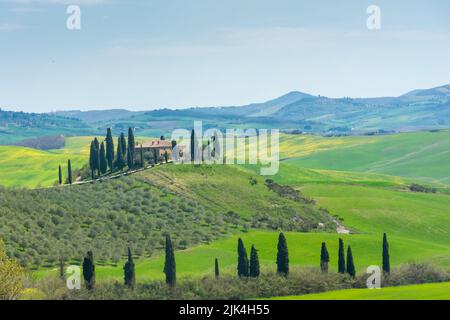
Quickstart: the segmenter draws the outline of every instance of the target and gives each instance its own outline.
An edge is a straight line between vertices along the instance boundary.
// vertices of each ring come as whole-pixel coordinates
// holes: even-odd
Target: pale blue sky
[[[378,0],[307,1],[293,0],[230,0],[224,1],[202,0],[144,0],[140,1],[100,0],[0,0],[0,108],[38,112],[67,109],[125,108],[139,110],[169,107],[236,105],[264,101],[294,90],[334,97],[350,96],[354,97],[398,95],[413,89],[431,87],[450,83],[450,0]],[[67,4],[78,4],[82,7],[82,28],[79,32],[66,30]],[[366,27],[366,8],[371,4],[380,5],[382,12],[382,30],[370,32]]]

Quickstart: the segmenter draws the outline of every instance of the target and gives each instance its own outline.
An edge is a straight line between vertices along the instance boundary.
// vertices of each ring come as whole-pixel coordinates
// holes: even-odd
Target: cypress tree
[[[347,253],[347,267],[346,265],[347,273],[353,278],[354,278],[356,273],[355,270],[354,262],[351,248],[352,247],[348,246]]]
[[[59,265],[59,276],[63,281],[65,278],[65,263],[63,258],[60,258]]]
[[[249,262],[247,252],[245,248],[244,244],[241,238],[239,238],[238,241],[238,264],[237,268],[239,277],[248,277],[249,275]]]
[[[61,185],[63,181],[62,178],[62,170],[61,165],[59,165],[58,172],[58,176],[59,180],[58,180],[60,185]]]
[[[383,234],[383,239],[382,258],[382,268],[384,273],[389,274],[390,272],[390,263],[389,248],[389,244],[388,242],[386,233]]]
[[[346,269],[345,268],[345,263],[344,248],[344,244],[342,239],[340,237],[339,241],[338,258],[338,272],[341,273],[345,273]]]
[[[95,169],[95,159],[94,161],[95,155],[95,146],[94,141],[91,141],[90,150],[90,154],[89,163],[90,167],[91,175],[92,180],[95,179],[95,173],[94,175]]]
[[[289,272],[289,264],[288,249],[286,239],[283,233],[280,233],[278,241],[278,243],[277,250],[278,248],[277,257],[277,273],[281,275],[287,276]]]
[[[135,265],[132,257],[131,250],[128,246],[128,259],[123,268],[124,270],[124,281],[125,285],[134,288],[135,284]]]
[[[219,265],[218,258],[215,258],[215,277],[218,278],[219,278],[220,274],[219,269]]]
[[[328,251],[326,247],[326,243],[324,242],[322,243],[321,252],[320,263],[321,271],[324,273],[328,273],[329,255]]]
[[[166,278],[166,283],[169,285],[174,286],[176,283],[176,266],[174,252],[172,242],[169,235],[166,235],[165,252],[165,260],[164,271]]]
[[[106,158],[110,169],[110,173],[112,173],[114,169],[114,144],[112,136],[112,133],[110,128],[107,129],[106,144]]]
[[[259,259],[257,251],[254,246],[253,244],[251,248],[250,261],[250,277],[256,278],[259,277],[260,273],[260,268]]]
[[[196,154],[198,151],[198,143],[196,135],[194,129],[192,129],[191,134],[190,149],[191,147],[190,153],[191,151],[191,162],[194,162],[196,158]]]
[[[165,163],[168,163],[168,153],[166,149],[164,153]]]
[[[144,168],[145,166],[145,162],[143,154],[142,144],[141,146],[140,151],[140,159],[141,167]]]
[[[125,154],[124,150],[122,149],[123,145],[121,137],[118,138],[117,153],[117,158],[116,163],[118,170],[122,170],[125,166],[126,165]]]
[[[100,176],[100,159],[99,152],[100,147],[98,139],[95,136],[94,141],[94,165],[95,169],[97,172],[97,176]]]
[[[105,146],[104,142],[102,142],[100,148],[99,156],[100,158],[100,171],[103,176],[107,171],[107,164],[106,155]]]
[[[159,152],[155,147],[153,154],[154,159],[154,163],[155,165],[158,164],[158,152]]]
[[[134,167],[135,157],[135,141],[133,129],[130,127],[129,126],[128,133],[128,151],[130,154],[127,158],[127,160],[129,156],[130,160],[128,162],[130,169],[133,167]],[[130,165],[131,163],[131,167]]]
[[[93,255],[92,251],[88,251],[86,256],[85,257],[84,256],[82,268],[83,266],[83,276],[85,281],[85,285],[88,290],[90,290],[94,288],[95,282],[95,267]]]
[[[72,174],[71,161],[69,158],[68,163],[68,180],[69,184],[72,184],[73,183]]]
[[[121,149],[123,153],[124,157],[124,160],[126,155],[127,149],[127,144],[125,136],[123,132],[122,132],[120,136]]]
[[[133,153],[131,150],[130,146],[128,144],[127,157],[127,165],[129,170],[132,170],[133,166],[134,166]]]

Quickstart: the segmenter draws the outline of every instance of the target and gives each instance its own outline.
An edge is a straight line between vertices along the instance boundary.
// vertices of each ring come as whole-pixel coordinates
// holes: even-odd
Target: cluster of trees
[[[94,289],[96,280],[95,271],[94,255],[92,251],[88,251],[85,256],[82,263],[82,267],[83,277],[86,289],[90,290]],[[135,272],[135,266],[130,248],[128,246],[127,260],[123,267],[124,273],[124,284],[133,289],[136,283]],[[64,267],[62,263],[60,270],[61,270],[60,277],[64,279]]]
[[[0,232],[6,244],[9,255],[28,268],[41,267],[53,267],[58,265],[60,258],[78,263],[83,256],[85,248],[91,248],[101,263],[115,263],[120,262],[122,249],[132,243],[133,254],[140,257],[149,257],[157,250],[164,249],[163,235],[171,233],[174,247],[181,250],[191,246],[212,241],[221,237],[234,227],[234,221],[214,208],[183,194],[176,194],[160,185],[155,186],[151,179],[137,174],[116,179],[107,180],[100,184],[87,184],[74,188],[53,188],[37,190],[18,190],[0,187]]]
[[[260,275],[260,267],[258,251],[253,244],[252,246],[249,260],[243,240],[239,237],[237,251],[238,255],[237,270],[237,274],[239,278],[258,278]],[[165,240],[165,260],[163,272],[165,273],[165,280],[168,285],[172,286],[176,286],[176,265],[174,247],[170,235],[166,235]],[[289,273],[289,258],[287,242],[284,234],[280,233],[278,238],[276,263],[277,265],[277,274],[286,277]],[[338,262],[338,271],[341,275],[347,273],[351,278],[355,278],[356,274],[351,247],[347,246],[347,258],[345,263],[344,250],[344,242],[340,237],[339,241]],[[88,251],[83,261],[83,274],[86,288],[89,290],[94,288],[95,280],[95,268],[92,251]],[[128,258],[123,268],[124,272],[124,284],[129,287],[134,288],[136,283],[135,268],[130,248],[128,248]],[[384,232],[383,236],[382,253],[382,267],[384,274],[390,274],[390,268],[389,245],[387,240],[387,236]],[[324,241],[321,246],[320,261],[320,268],[322,273],[328,273],[329,254]],[[214,261],[214,273],[216,278],[220,277],[219,262],[217,256]]]
[[[115,170],[122,171],[126,166],[130,170],[135,167],[135,141],[133,129],[130,127],[128,130],[128,134],[127,139],[123,133],[121,133],[117,140],[117,149],[115,149],[111,128],[108,128],[105,140],[100,143],[96,137],[91,143],[90,150],[89,165],[91,173],[91,178],[94,179],[106,174],[108,171],[112,174]]]
[[[130,126],[127,137],[123,132],[117,137],[117,147],[115,147],[111,129],[108,127],[105,139],[101,143],[96,136],[91,142],[89,157],[89,172],[92,180],[99,178],[107,174],[111,174],[118,171],[123,171],[126,167],[130,170],[140,167],[144,167],[147,160],[155,164],[160,163],[159,152],[155,149],[151,155],[145,155],[141,148],[138,155],[136,151],[136,143],[133,130]],[[70,160],[68,160],[69,163],[66,183],[72,184],[74,173],[70,165]],[[58,181],[60,185],[64,183],[61,166],[58,167]],[[168,155],[167,150],[163,156],[165,162],[168,162]],[[163,135],[160,140],[164,140]],[[171,143],[175,146],[176,142]]]

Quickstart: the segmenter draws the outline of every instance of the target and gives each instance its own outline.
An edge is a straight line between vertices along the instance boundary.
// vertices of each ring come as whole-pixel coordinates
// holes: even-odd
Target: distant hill
[[[341,135],[376,134],[390,132],[401,132],[444,129],[450,127],[450,84],[430,89],[415,90],[398,97],[352,98],[331,98],[294,91],[269,101],[240,106],[196,107],[181,109],[162,109],[138,112],[121,109],[82,111],[59,111],[47,114],[29,114],[21,112],[0,111],[0,144],[11,144],[26,138],[55,135],[92,135],[103,134],[108,126],[117,134],[131,127],[135,128],[137,134],[151,136],[168,135],[176,128],[192,128],[194,120],[202,120],[205,128],[217,127],[222,129],[229,128],[277,128],[285,131],[306,132],[332,136]]]
[[[15,144],[20,141],[28,138],[32,138],[44,136],[71,135],[85,135],[95,132],[92,128],[84,122],[74,118],[58,116],[51,114],[43,114],[19,112],[7,111],[0,109],[0,144],[7,145]]]
[[[329,135],[370,134],[395,131],[399,132],[450,128],[450,85],[440,87],[424,90],[416,90],[399,97],[359,98],[332,98],[320,96],[315,96],[299,92],[292,92],[270,101],[242,106],[195,108],[173,110],[169,109],[156,110],[110,122],[109,126],[118,125],[119,129],[126,125],[134,125],[144,132],[155,130],[191,127],[193,120],[203,120],[205,127],[237,127],[274,128],[311,132]]]
[[[107,109],[109,110],[104,110],[82,111],[78,110],[62,111],[58,111],[50,113],[57,116],[68,117],[80,120],[86,123],[90,123],[106,121],[117,120],[129,117],[135,114],[139,114],[139,112],[135,112],[123,109]]]

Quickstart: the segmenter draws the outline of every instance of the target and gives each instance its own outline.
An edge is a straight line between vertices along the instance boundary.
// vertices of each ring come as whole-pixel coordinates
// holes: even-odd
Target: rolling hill
[[[450,283],[435,283],[433,284],[427,284],[393,287],[383,288],[379,290],[360,289],[342,290],[334,291],[323,293],[298,296],[282,297],[272,298],[275,300],[450,300]]]
[[[133,127],[138,135],[149,136],[170,135],[175,128],[192,128],[194,120],[202,120],[205,128],[275,128],[287,131],[300,131],[331,136],[342,135],[379,134],[390,132],[406,132],[410,131],[444,129],[450,127],[450,102],[449,85],[425,90],[415,90],[399,97],[365,98],[331,98],[294,91],[269,101],[242,106],[210,107],[195,107],[184,109],[163,109],[136,112],[123,109],[80,111],[59,111],[46,114],[32,114],[0,110],[0,144],[13,144],[23,139],[44,136],[64,135],[66,136],[103,134],[108,126],[115,132],[121,132]]]
[[[369,137],[362,137],[328,138],[309,136],[287,136],[282,139],[281,148],[282,157],[288,159],[282,163],[289,167],[340,171],[363,172],[369,174],[381,174],[400,177],[443,186],[450,186],[450,164],[448,160],[450,153],[450,131],[442,131],[440,132],[419,132]]]

